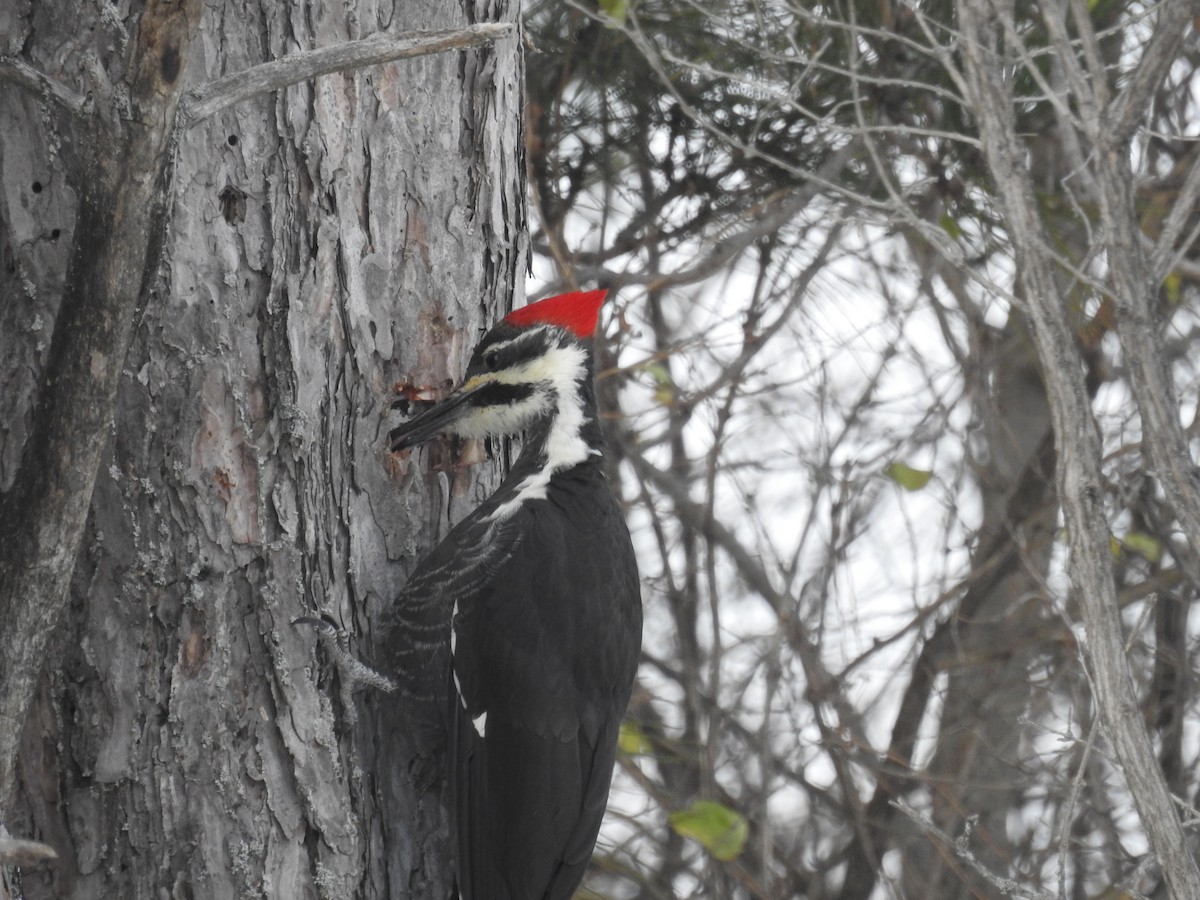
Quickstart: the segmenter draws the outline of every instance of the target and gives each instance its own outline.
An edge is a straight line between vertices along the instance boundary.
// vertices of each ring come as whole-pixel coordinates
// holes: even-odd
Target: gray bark
[[[480,327],[505,308],[525,272],[520,46],[510,42],[331,75],[234,105],[181,135],[165,261],[133,336],[68,601],[21,738],[17,795],[5,813],[10,832],[53,845],[62,858],[55,868],[22,873],[26,897],[446,896],[449,876],[437,782],[414,784],[402,714],[385,698],[359,696],[357,727],[312,633],[291,627],[292,618],[322,610],[340,621],[369,658],[372,620],[394,597],[418,556],[495,482],[497,466],[459,467],[439,448],[400,462],[384,452],[385,416],[398,386],[438,390],[459,375]],[[81,190],[56,147],[64,140],[30,95],[2,93],[4,237],[12,264],[3,274],[1,488],[10,488],[42,381]],[[381,33],[460,27],[473,21],[514,21],[508,4],[404,7],[313,3],[207,5],[183,82],[189,90],[263,61]],[[64,84],[76,83],[98,33],[100,63],[119,75],[124,5],[108,20],[84,23],[40,5],[7,13],[8,47],[24,47],[24,60]]]
[[[0,686],[0,805],[10,797],[16,744],[54,624],[62,611],[87,512],[138,304],[153,277],[160,248],[173,162],[174,121],[186,62],[199,16],[199,2],[167,4],[150,0],[134,32],[118,90],[107,77],[92,77],[93,110],[68,122],[68,148],[79,200],[65,284],[45,362],[45,379],[29,417],[29,436],[11,485],[0,501]],[[27,187],[37,194],[37,181]]]

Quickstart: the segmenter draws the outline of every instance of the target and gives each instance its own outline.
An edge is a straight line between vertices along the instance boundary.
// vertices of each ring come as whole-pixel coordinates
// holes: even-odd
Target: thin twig
[[[1162,282],[1181,261],[1196,236],[1195,230],[1189,233],[1187,240],[1175,243],[1193,218],[1197,200],[1200,199],[1200,154],[1195,154],[1175,202],[1162,224],[1160,232],[1149,254],[1149,277],[1156,283]]]
[[[939,839],[947,846],[953,849],[956,855],[972,869],[985,879],[1004,896],[1013,896],[1030,900],[1055,900],[1055,895],[1034,885],[1024,884],[991,871],[975,856],[969,845],[971,829],[969,819],[960,838],[953,839],[935,825],[929,817],[902,800],[895,800],[891,804],[923,830]]]
[[[1091,753],[1099,734],[1100,720],[1098,716],[1093,718],[1086,739],[1081,741],[1082,753],[1077,770],[1071,781],[1070,788],[1062,817],[1062,831],[1058,851],[1058,859],[1059,871],[1058,876],[1059,894],[1062,898],[1068,896],[1066,889],[1070,840],[1075,812],[1079,797],[1082,791]]]
[[[186,128],[238,102],[322,75],[452,50],[469,48],[510,36],[516,28],[512,23],[483,23],[463,28],[432,32],[412,33],[396,37],[377,36],[293,54],[215,80],[189,93],[181,105],[181,124]]]

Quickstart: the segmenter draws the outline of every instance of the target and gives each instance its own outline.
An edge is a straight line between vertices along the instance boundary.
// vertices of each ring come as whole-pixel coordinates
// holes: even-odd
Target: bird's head
[[[466,437],[516,434],[557,415],[563,417],[577,435],[585,417],[585,398],[590,397],[590,347],[606,291],[601,290],[560,295],[517,309],[492,328],[476,346],[462,383],[445,399],[389,433],[391,451],[403,451],[444,432]]]

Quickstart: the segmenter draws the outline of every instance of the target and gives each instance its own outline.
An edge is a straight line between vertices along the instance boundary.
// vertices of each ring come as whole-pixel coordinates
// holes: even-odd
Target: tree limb
[[[452,50],[464,49],[508,37],[516,31],[513,23],[481,23],[464,28],[424,33],[412,33],[394,37],[377,36],[297,53],[219,78],[189,93],[181,103],[180,120],[183,127],[189,127],[230,106],[257,95],[281,89],[322,75]]]
[[[1149,269],[1148,277],[1153,284],[1158,285],[1177,267],[1187,262],[1183,258],[1197,235],[1193,229],[1182,242],[1178,243],[1186,228],[1194,229],[1193,215],[1200,197],[1200,153],[1192,153],[1187,174],[1179,190],[1176,200],[1161,225],[1161,229],[1150,250]]]
[[[1158,16],[1154,32],[1142,53],[1139,63],[1129,76],[1122,90],[1115,96],[1098,123],[1100,127],[1097,139],[1104,137],[1115,143],[1126,143],[1151,106],[1151,99],[1172,65],[1177,61],[1179,48],[1184,39],[1192,30],[1193,5],[1187,0],[1163,0],[1157,4]]]
[[[377,36],[297,53],[219,78],[187,93],[180,105],[180,121],[183,127],[190,127],[232,105],[260,94],[278,90],[322,75],[452,50],[465,49],[511,36],[515,30],[513,23],[482,23],[459,29],[407,34],[397,37]],[[74,116],[84,115],[89,99],[23,61],[12,56],[0,56],[0,81],[8,81],[52,102]]]
[[[931,819],[901,799],[897,799],[892,805],[926,832],[934,836],[953,849],[956,855],[972,869],[982,876],[1002,895],[1017,897],[1023,900],[1055,900],[1056,895],[1035,886],[1020,883],[991,871],[978,859],[970,848],[969,840],[971,831],[969,819],[963,833],[958,839],[953,839],[935,825]]]
[[[1180,565],[1194,583],[1200,588],[1200,479],[1180,417],[1168,354],[1154,308],[1158,295],[1158,275],[1146,257],[1144,237],[1138,219],[1132,187],[1133,176],[1128,158],[1130,151],[1129,140],[1118,141],[1102,138],[1097,146],[1095,170],[1099,205],[1108,227],[1104,230],[1109,269],[1117,300],[1116,329],[1124,351],[1131,389],[1144,427],[1143,444],[1154,476],[1162,482],[1168,504],[1179,520],[1193,554],[1180,556]],[[1184,187],[1193,194],[1200,182],[1190,175]],[[1119,134],[1120,128],[1102,129],[1102,134]]]
[[[0,56],[0,81],[6,81],[15,84],[40,97],[52,102],[60,108],[75,116],[82,115],[87,107],[87,97],[79,94],[25,62],[10,56]]]
[[[1086,629],[1086,649],[1095,687],[1094,693],[1101,719],[1112,741],[1150,846],[1174,897],[1200,897],[1200,875],[1138,708],[1138,701],[1125,651],[1112,568],[1109,527],[1103,504],[1100,439],[1084,376],[1084,366],[1066,308],[1054,282],[1047,248],[1052,242],[1044,232],[1022,142],[1017,135],[1011,86],[996,76],[1011,61],[1000,58],[993,40],[997,17],[1011,16],[1011,9],[985,0],[959,0],[957,7],[962,28],[963,71],[970,100],[978,118],[986,159],[992,172],[1013,243],[1037,352],[1042,363],[1058,451],[1057,480],[1070,545],[1069,574]]]

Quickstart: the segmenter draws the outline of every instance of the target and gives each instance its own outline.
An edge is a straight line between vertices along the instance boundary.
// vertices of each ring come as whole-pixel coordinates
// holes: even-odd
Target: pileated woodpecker
[[[592,342],[604,290],[556,296],[514,311],[488,332],[475,349],[462,384],[444,400],[391,432],[391,450],[403,451],[444,432],[466,437],[525,434],[521,454],[496,492],[455,527],[414,572],[384,626],[386,661],[416,700],[443,704],[458,889],[463,900],[566,900],[572,896],[589,863],[606,806],[620,729],[638,662],[642,620],[639,580],[629,533],[605,472],[601,431],[594,394]]]

